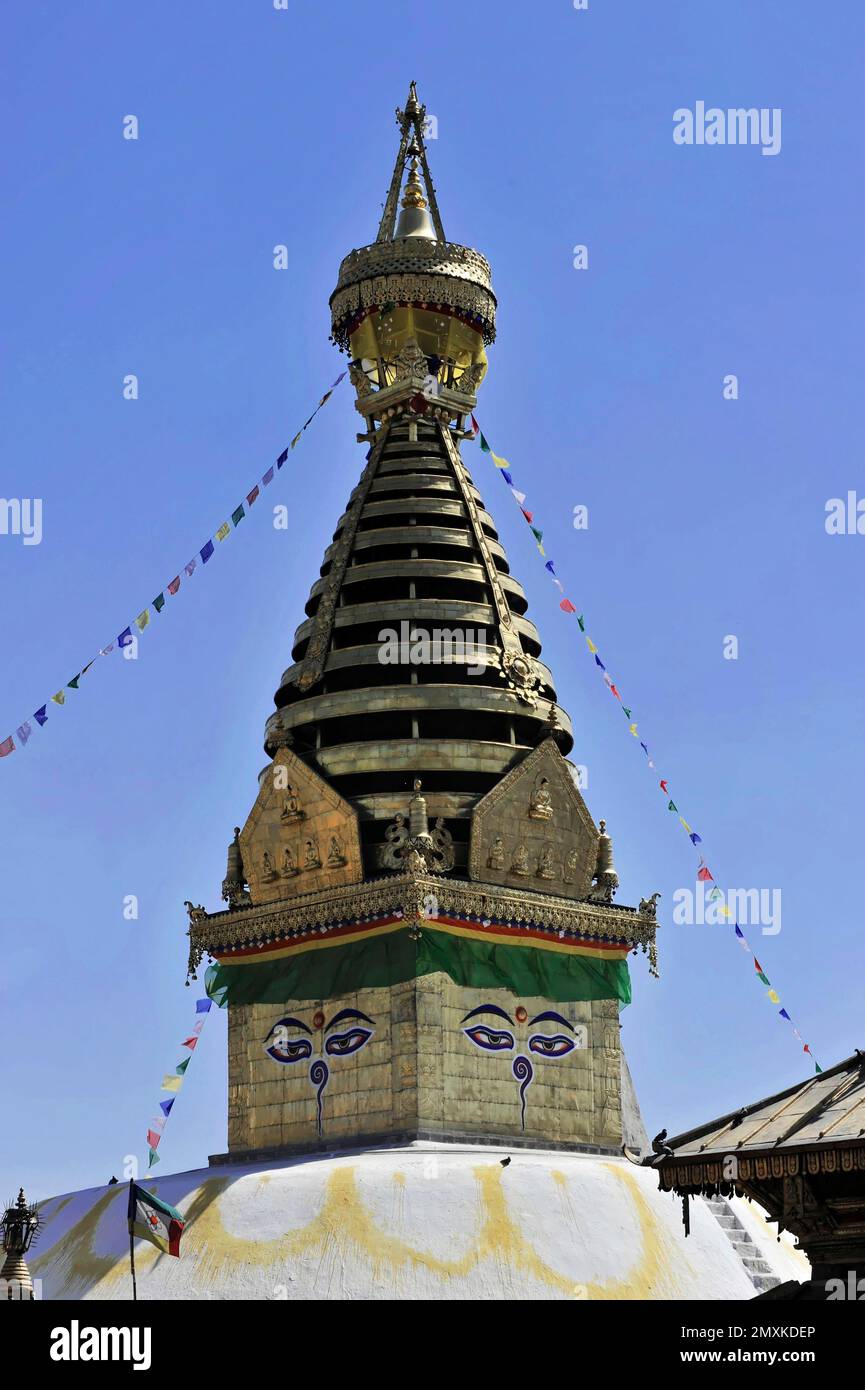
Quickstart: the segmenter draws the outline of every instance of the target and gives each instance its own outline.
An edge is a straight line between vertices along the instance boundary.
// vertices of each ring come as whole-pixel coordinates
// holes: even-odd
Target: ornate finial
[[[34,1295],[32,1279],[26,1263],[25,1256],[40,1227],[40,1220],[37,1206],[29,1204],[21,1186],[16,1202],[8,1206],[0,1215],[0,1227],[3,1248],[6,1257],[0,1273],[5,1298],[10,1300],[14,1298],[32,1300]]]
[[[429,839],[429,831],[426,800],[421,793],[421,779],[414,779],[413,787],[414,793],[409,802],[409,826],[410,834],[413,839]]]
[[[404,110],[397,109],[396,116],[400,131],[400,144],[376,240],[382,242],[409,236],[419,236],[444,242],[445,237],[427,161],[423,132],[427,109],[418,102],[415,83],[411,82]],[[406,197],[413,200],[403,204],[397,225],[398,199],[408,158],[412,161],[406,188]],[[425,199],[420,183],[417,166],[418,162],[426,192]],[[421,202],[414,201],[420,194]]]
[[[611,903],[619,884],[619,879],[613,863],[612,839],[606,834],[606,821],[602,819],[599,822],[599,835],[596,866],[593,878],[593,885],[588,895],[590,901],[602,903]]]
[[[418,174],[418,152],[414,146],[411,152],[411,163],[401,203],[403,209],[415,208],[420,209],[425,209],[427,205],[423,193],[423,189]]]
[[[239,843],[240,827],[236,826],[234,830],[234,838],[228,849],[226,874],[222,884],[222,898],[233,909],[250,904],[250,897],[246,884],[246,878],[243,864],[241,848]]]
[[[386,843],[380,850],[380,865],[385,868],[418,872],[446,872],[453,868],[455,860],[452,838],[441,816],[430,833],[426,801],[421,792],[422,782],[416,777],[413,782],[413,794],[409,801],[409,824],[405,824],[405,816],[399,812],[385,832]]]

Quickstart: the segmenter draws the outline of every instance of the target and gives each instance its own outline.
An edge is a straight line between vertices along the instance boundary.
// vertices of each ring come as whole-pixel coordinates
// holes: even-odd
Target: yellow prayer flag
[[[161,1090],[176,1092],[180,1090],[183,1081],[183,1077],[174,1075],[166,1075],[163,1080]]]
[[[769,1000],[775,1004],[780,1003],[780,999],[777,993],[773,988],[768,991],[768,996]]]
[[[148,609],[145,609],[135,620],[135,624],[142,632],[149,624],[150,618]]]
[[[542,557],[545,557],[546,552],[541,542],[536,542],[539,552]]]
[[[226,521],[219,529],[216,533],[216,540],[223,541],[230,533],[230,525]]]
[[[591,653],[596,653],[598,649],[589,636],[585,638],[588,648]]]
[[[679,818],[681,823],[685,829],[690,835],[691,832],[691,828],[684,818],[680,816]]]
[[[510,466],[507,460],[491,452],[490,455],[496,467],[506,470],[510,468]]]
[[[52,701],[53,702],[58,705],[63,705],[65,702],[65,691],[61,690],[56,694],[51,697]]]
[[[629,729],[633,736],[637,737],[638,727],[636,723],[629,724]]]
[[[732,910],[728,907],[724,906],[720,911],[722,916],[729,919],[733,916]]]
[[[301,437],[303,431],[300,431],[292,440],[290,445],[290,449],[294,448]]]

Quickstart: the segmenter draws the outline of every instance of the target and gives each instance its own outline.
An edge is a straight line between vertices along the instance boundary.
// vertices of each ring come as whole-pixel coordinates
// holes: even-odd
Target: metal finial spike
[[[400,128],[400,143],[385,204],[376,238],[377,242],[391,241],[396,237],[419,236],[444,242],[446,240],[427,161],[423,130],[427,109],[418,102],[415,83],[411,82],[405,110],[397,109],[397,122]],[[406,162],[409,157],[418,159],[425,190],[426,206],[422,208],[414,204],[403,208],[399,226],[397,226],[398,203]]]

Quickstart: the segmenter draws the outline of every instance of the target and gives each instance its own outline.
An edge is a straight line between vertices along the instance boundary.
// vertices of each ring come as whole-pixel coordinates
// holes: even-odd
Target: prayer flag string
[[[164,1076],[161,1090],[166,1093],[166,1098],[159,1102],[160,1115],[151,1119],[147,1129],[148,1163],[148,1170],[161,1160],[157,1152],[165,1127],[185,1078],[186,1072],[193,1053],[198,1043],[207,1016],[211,1009],[212,1001],[207,998],[196,1000],[196,1021],[190,1032],[181,1045],[188,1050],[190,1055],[183,1058],[176,1066],[173,1073],[169,1073]]]
[[[535,545],[544,562],[544,568],[561,595],[558,608],[567,615],[574,615],[588,651],[607,688],[620,705],[626,719],[628,733],[639,743],[649,770],[656,772],[656,764],[633,716],[633,709],[627,705],[600,656],[598,647],[586,630],[585,615],[567,595],[552,559],[548,559],[543,544],[543,531],[536,525],[536,514],[526,507],[527,495],[515,487],[511,464],[494,452],[473,414],[471,434],[479,443],[482,452],[488,455],[514,498],[521,514],[533,536]],[[754,958],[757,979],[764,988],[769,1003],[780,1006],[781,1000],[759,963],[740,926],[726,900],[727,895],[719,888],[701,853],[696,875],[698,882],[714,884],[709,897],[713,904],[724,903],[713,910],[722,919],[732,923],[736,939],[745,951]],[[702,837],[686,820],[669,791],[669,780],[661,777],[658,784],[666,802],[668,813],[674,814],[686,833],[694,849],[702,844]],[[820,1074],[822,1069],[811,1048],[796,1027],[788,1010],[781,1006],[777,1013],[792,1029],[794,1035],[814,1063],[815,1073]]]
[[[0,742],[0,758],[5,757],[26,745],[34,731],[33,720],[38,727],[44,726],[48,719],[47,706],[49,702],[59,707],[65,705],[67,689],[76,692],[80,689],[79,682],[99,658],[132,645],[134,641],[133,626],[141,635],[151,624],[151,610],[158,616],[166,606],[166,594],[176,596],[181,586],[181,571],[176,575],[165,587],[114,640],[99,650],[93,658],[58,691],[54,694],[11,734]],[[223,522],[215,533],[183,567],[182,572],[187,578],[191,577],[198,567],[206,565],[215,553],[214,538],[218,543],[226,540],[238,526],[259,495],[262,488],[268,486],[317,414],[346,375],[345,370],[335,379],[305,423],[263,476],[245,496],[245,502],[238,505],[230,514],[230,521]]]

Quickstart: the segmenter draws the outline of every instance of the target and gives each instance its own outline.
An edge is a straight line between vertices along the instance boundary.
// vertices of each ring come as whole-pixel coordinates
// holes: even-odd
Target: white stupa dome
[[[418,1142],[407,1145],[249,1165],[226,1164],[147,1181],[145,1185],[182,1212],[187,1221],[179,1259],[164,1255],[146,1242],[137,1242],[136,1263],[139,1299],[418,1299],[549,1300],[750,1299],[767,1280],[808,1277],[808,1262],[786,1243],[778,1244],[758,1215],[748,1212],[753,1253],[743,1260],[742,1231],[732,1232],[701,1199],[691,1202],[691,1235],[684,1238],[681,1202],[658,1190],[657,1173],[624,1160],[576,1153]],[[131,1297],[125,1184],[54,1197],[41,1208],[43,1225],[29,1265],[45,1299],[126,1299]],[[769,1266],[760,1283],[752,1278],[756,1268]]]

